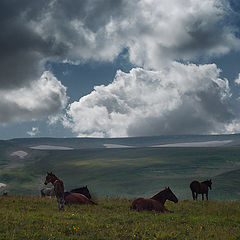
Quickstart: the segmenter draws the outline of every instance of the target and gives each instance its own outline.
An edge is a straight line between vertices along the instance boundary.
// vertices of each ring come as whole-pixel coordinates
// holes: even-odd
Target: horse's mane
[[[211,183],[211,181],[209,180],[205,180],[207,181],[200,182],[207,185],[208,187]]]
[[[162,199],[162,198],[165,194],[168,190],[169,191],[168,187],[167,189],[166,187],[165,189],[156,194],[152,197],[150,199],[158,200]]]
[[[50,174],[51,176],[56,178],[57,180],[58,178],[55,174],[51,172]]]

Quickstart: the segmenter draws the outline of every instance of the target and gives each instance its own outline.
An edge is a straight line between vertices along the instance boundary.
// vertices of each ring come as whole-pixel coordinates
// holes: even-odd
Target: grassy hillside
[[[91,240],[104,239],[143,239],[147,240],[160,239],[175,239],[179,240],[184,239],[212,239],[231,240],[240,238],[240,202],[216,202],[212,201],[206,202],[180,201],[176,205],[168,201],[166,206],[175,212],[171,214],[160,214],[153,212],[137,212],[128,210],[132,200],[118,199],[100,199],[97,206],[78,205],[66,207],[64,212],[58,212],[57,207],[56,199],[42,199],[34,197],[0,197],[0,216],[1,222],[0,235],[0,239],[11,240],[18,240],[35,239],[39,240],[54,239],[72,240],[77,239]]]
[[[149,197],[161,190],[166,186],[170,186],[176,195],[181,199],[187,199],[191,198],[191,193],[189,187],[190,182],[195,179],[200,180],[205,180],[212,177],[213,183],[213,189],[209,194],[210,200],[240,200],[240,179],[239,175],[240,163],[240,147],[202,148],[138,148],[116,149],[82,149],[67,151],[47,151],[35,150],[11,145],[1,152],[0,157],[0,165],[2,165],[0,173],[0,182],[7,183],[9,194],[39,195],[39,191],[43,186],[44,178],[47,171],[52,171],[63,180],[67,189],[88,185],[91,193],[97,197],[116,197],[133,198],[139,196],[144,196]],[[22,150],[28,152],[28,156],[23,159],[10,156],[11,151]]]

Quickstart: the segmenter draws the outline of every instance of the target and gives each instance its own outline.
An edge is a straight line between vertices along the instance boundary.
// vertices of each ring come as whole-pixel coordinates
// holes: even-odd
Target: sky
[[[240,133],[240,4],[238,0],[110,0],[83,0],[79,1],[69,0],[1,0],[0,5],[0,125],[0,139],[8,139],[20,137],[124,137],[191,134],[227,134]]]

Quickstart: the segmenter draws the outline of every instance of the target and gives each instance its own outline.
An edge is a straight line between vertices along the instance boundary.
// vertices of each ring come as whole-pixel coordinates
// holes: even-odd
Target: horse
[[[167,199],[175,203],[179,202],[178,201],[178,199],[174,194],[169,187],[168,187],[156,194],[152,197],[148,199],[142,198],[138,198],[133,201],[131,206],[130,209],[133,210],[141,211],[144,210],[162,212],[170,212],[172,213],[173,211],[168,210],[164,205]]]
[[[212,183],[211,179],[209,180],[208,180],[201,182],[195,181],[191,182],[190,187],[190,188],[192,192],[192,194],[193,200],[197,200],[198,194],[202,194],[202,202],[204,199],[204,193],[206,196],[207,201],[208,199],[208,188],[212,189],[211,187]],[[196,192],[196,196],[195,194]]]
[[[91,199],[91,196],[89,191],[87,187],[87,184],[85,187],[77,188],[70,190],[70,193],[79,193],[84,195],[89,199]]]
[[[49,173],[47,172],[46,178],[44,184],[46,185],[50,182],[52,183],[54,187],[54,191],[57,199],[58,207],[59,211],[63,210],[64,212],[64,186],[63,181],[59,179],[56,175],[51,172]],[[60,206],[61,204],[61,208]]]
[[[40,190],[41,196],[42,197],[51,197],[49,198],[54,197],[57,196],[55,194],[54,187],[50,188],[44,188]]]
[[[98,204],[88,198],[84,195],[79,193],[65,192],[65,204],[92,204],[96,205]]]

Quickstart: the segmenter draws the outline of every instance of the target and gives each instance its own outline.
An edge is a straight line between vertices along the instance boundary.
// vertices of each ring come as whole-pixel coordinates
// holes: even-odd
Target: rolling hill
[[[17,194],[28,195],[39,195],[39,190],[42,188],[46,171],[52,171],[64,181],[67,190],[80,186],[87,185],[93,195],[97,197],[116,197],[133,198],[139,196],[151,196],[168,185],[180,199],[191,199],[189,185],[192,180],[205,180],[210,177],[213,182],[213,189],[209,194],[210,199],[219,200],[240,200],[240,192],[239,188],[240,182],[240,135],[221,135],[219,136],[172,136],[107,139],[77,138],[57,138],[40,138],[14,139],[6,141],[0,141],[0,164],[1,168],[0,177],[0,183],[7,184],[6,191],[13,195]],[[30,148],[38,146],[59,146],[71,148],[73,150],[34,149]],[[188,143],[187,147],[176,147],[175,143]],[[166,147],[158,145],[174,144]],[[210,145],[206,148],[206,142]],[[23,157],[22,152],[27,153]],[[0,191],[5,191],[1,187]],[[211,144],[215,142],[216,146]]]

